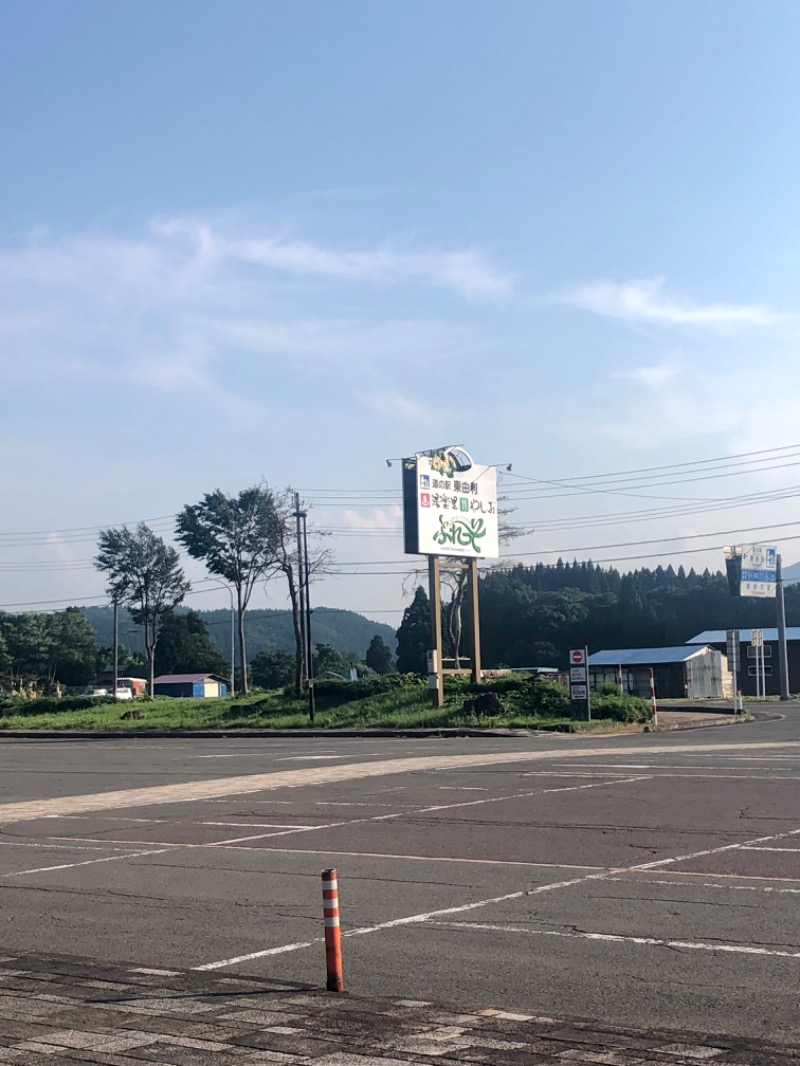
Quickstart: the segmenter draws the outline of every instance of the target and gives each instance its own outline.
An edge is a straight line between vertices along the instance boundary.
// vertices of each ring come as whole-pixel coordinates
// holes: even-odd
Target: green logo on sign
[[[487,534],[483,518],[463,519],[450,519],[440,516],[440,528],[433,536],[433,540],[438,544],[443,546],[450,545],[470,549],[478,553],[480,552],[479,540]]]

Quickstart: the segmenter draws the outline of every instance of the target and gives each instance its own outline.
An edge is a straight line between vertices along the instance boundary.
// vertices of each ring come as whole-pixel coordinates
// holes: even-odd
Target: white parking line
[[[714,889],[724,891],[741,891],[758,892],[774,894],[800,894],[800,888],[779,888],[771,886],[753,885],[720,884],[713,882],[697,882],[650,878],[642,879],[609,876],[605,878],[603,882],[614,882],[635,885],[649,885],[672,886],[684,889],[689,888]]]
[[[768,852],[779,852],[800,854],[800,848],[787,848],[760,846],[749,846],[744,848],[741,850]]]
[[[630,866],[609,868],[571,879],[537,886],[485,899],[387,921],[346,931],[341,935],[348,937],[365,935],[407,925],[424,923],[444,916],[468,912],[476,909],[603,880],[610,876],[647,870],[670,864],[740,849],[748,845],[764,843],[799,835],[800,829],[732,844]],[[320,937],[309,941],[266,949],[234,958],[205,964],[194,968],[198,970],[214,970],[263,957],[300,950],[320,942]]]
[[[657,776],[670,777],[704,777],[711,776],[718,777],[729,776],[742,780],[758,779],[793,780],[788,774],[798,768],[787,766],[781,774],[768,775],[747,773],[748,768],[743,766],[723,766],[712,762],[705,767],[701,764],[694,763],[689,765],[673,765],[660,763],[634,764],[616,762],[614,763],[590,763],[591,768],[604,769],[614,768],[617,772],[625,772],[639,770],[657,771]],[[697,771],[704,768],[706,773],[690,773],[672,774],[664,771]],[[756,770],[782,769],[779,767],[755,766]],[[566,763],[562,766],[566,771],[578,764]],[[736,771],[728,775],[720,773],[720,771]],[[526,772],[521,776],[527,776],[534,772]],[[584,770],[588,769],[585,764],[580,764]]]
[[[202,821],[194,824],[211,827],[238,828],[259,828],[282,829],[290,829],[317,828],[317,826],[298,826],[297,823],[287,824],[261,823],[244,823],[232,822]]]
[[[128,850],[131,845],[126,846],[119,843],[105,845],[99,844],[95,845],[75,844],[67,844],[43,843],[10,841],[6,840],[0,840],[0,845],[5,846],[34,848],[52,850],[67,850],[84,851],[88,850],[113,851]]]
[[[329,754],[286,756],[275,759],[276,762],[293,761],[320,761],[336,759],[352,758],[352,753],[341,753],[337,754]]]
[[[555,863],[539,863],[514,860],[478,859],[464,857],[432,856],[371,852],[335,851],[328,849],[314,849],[265,847],[257,849],[236,849],[240,850],[255,850],[268,853],[286,855],[322,855],[332,857],[351,857],[384,860],[435,863],[453,863],[471,865],[505,866],[557,870],[604,870],[604,867],[585,864]]]
[[[368,823],[388,821],[410,816],[415,817],[428,813],[439,813],[443,811],[513,800],[536,797],[544,794],[565,792],[626,784],[647,779],[642,777],[614,779],[586,785],[561,787],[484,798],[443,805],[437,805],[410,810],[406,809],[392,813],[362,818],[352,819],[312,826],[293,826],[286,829],[225,839],[221,841],[177,844],[161,841],[129,841],[130,844],[176,847],[224,848],[254,841],[316,831],[323,831]],[[58,837],[53,839],[70,839]]]
[[[203,755],[197,755],[193,758],[200,759],[212,759],[235,758],[239,758],[265,756],[265,752],[241,752],[239,753],[209,754]]]
[[[652,937],[642,937],[613,934],[536,929],[508,925],[452,922],[429,922],[428,924],[438,927],[474,931],[485,931],[571,939],[577,939],[651,947],[661,947],[718,953],[779,957],[793,959],[800,959],[800,951],[789,951],[744,945],[712,943],[697,941],[670,940]]]
[[[3,878],[17,877],[25,875],[64,870],[84,866],[115,861],[125,860],[137,857],[162,854],[175,849],[171,848],[162,848],[158,850],[137,851],[119,855],[77,862],[11,872],[0,875]]]

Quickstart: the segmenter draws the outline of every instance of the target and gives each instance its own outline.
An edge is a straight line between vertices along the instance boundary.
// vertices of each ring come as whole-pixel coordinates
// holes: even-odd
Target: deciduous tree
[[[242,690],[246,695],[248,688],[245,613],[257,581],[275,568],[280,538],[280,522],[274,494],[265,483],[242,490],[235,496],[228,496],[219,489],[205,495],[199,503],[185,506],[177,518],[176,537],[192,557],[204,562],[209,572],[227,580],[236,591],[239,653]]]
[[[295,668],[295,656],[285,651],[275,650],[262,652],[254,658],[251,664],[251,672],[253,684],[268,689],[277,689],[293,683]]]
[[[101,531],[98,542],[99,549],[94,565],[108,577],[108,590],[111,597],[129,608],[133,622],[142,627],[149,668],[150,694],[153,690],[155,653],[164,616],[182,601],[190,586],[180,565],[178,552],[169,546],[144,523],[140,523],[133,532],[126,526]]]
[[[314,649],[314,677],[322,677],[326,674],[348,679],[350,670],[350,662],[346,656],[335,648],[329,643],[317,643]]]

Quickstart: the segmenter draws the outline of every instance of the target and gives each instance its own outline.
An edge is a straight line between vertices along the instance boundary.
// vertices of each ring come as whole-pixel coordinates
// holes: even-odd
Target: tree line
[[[197,503],[185,505],[177,516],[174,538],[190,557],[203,562],[208,573],[229,588],[235,603],[239,668],[237,689],[247,694],[249,678],[245,615],[257,584],[282,575],[288,589],[295,648],[292,675],[295,691],[299,693],[304,680],[313,672],[312,655],[334,674],[333,665],[350,671],[334,657],[338,654],[331,646],[319,645],[314,653],[306,644],[303,623],[303,602],[311,577],[325,570],[333,557],[327,548],[312,547],[302,553],[295,532],[300,506],[299,497],[291,488],[276,493],[265,482],[229,495],[218,489],[203,496]],[[221,656],[211,645],[204,625],[195,618],[180,620],[175,611],[191,588],[178,551],[143,522],[132,528],[126,525],[100,530],[94,566],[106,576],[108,596],[115,605],[127,608],[132,620],[141,629],[149,677],[149,692],[153,691],[160,646],[164,648],[165,635],[182,644],[195,642],[194,659],[208,664],[208,672],[227,672]],[[47,616],[21,616],[22,622],[7,622],[5,638],[7,665],[53,678],[71,669],[58,649],[72,641],[76,655],[83,655],[79,666],[73,662],[73,676],[85,675],[96,654],[87,621],[76,611]],[[13,654],[7,648],[9,638],[15,640],[21,627],[31,632],[31,642],[39,647],[35,653]],[[69,625],[69,634],[60,635],[59,627]]]
[[[559,562],[554,565],[499,567],[480,576],[481,662],[485,667],[566,666],[569,649],[586,645],[592,650],[680,645],[706,629],[775,627],[776,619],[774,600],[732,597],[724,573],[671,567],[644,568],[625,573],[588,562]],[[426,653],[430,645],[430,616],[427,592],[419,586],[398,630],[398,670],[425,673]],[[470,651],[454,644],[454,634],[461,630],[448,624],[453,601],[443,606],[444,656],[468,655]],[[787,624],[800,626],[800,584],[785,587]],[[471,607],[466,591],[461,609],[468,613]]]
[[[70,608],[50,614],[25,613],[17,614],[0,613],[0,686],[21,693],[34,682],[38,694],[51,694],[59,686],[76,688],[88,685],[112,662],[113,647],[97,641],[93,628],[79,608]],[[226,673],[226,663],[218,648],[209,636],[203,620],[194,612],[179,615],[169,611],[162,621],[155,659],[156,673],[203,672]],[[118,649],[120,662],[132,668],[145,663],[145,656],[121,644]]]
[[[113,645],[97,641],[93,627],[79,608],[72,607],[50,614],[0,614],[0,688],[17,694],[55,695],[62,688],[82,689],[110,670],[113,659]],[[154,658],[155,674],[210,673],[228,678],[231,663],[210,635],[204,620],[197,611],[177,612],[166,612],[160,624]],[[394,672],[394,656],[380,634],[375,634],[362,660],[344,653],[325,640],[316,644],[313,651],[314,677],[348,678],[354,668],[359,675],[371,672],[383,674]],[[279,649],[258,653],[249,664],[248,680],[257,686],[267,688],[294,686],[295,656]],[[133,670],[136,677],[140,668],[148,664],[144,652],[131,649],[123,642],[117,646],[119,661],[125,671]],[[241,681],[237,670],[237,688]]]
[[[559,562],[554,565],[497,567],[479,579],[483,666],[566,666],[569,648],[586,645],[592,649],[680,645],[703,630],[775,626],[774,601],[732,597],[723,573],[661,566],[624,573],[587,562]],[[290,494],[277,498],[264,485],[229,499],[218,492],[204,498],[198,515],[183,519],[189,507],[178,516],[184,544],[194,557],[205,559],[209,572],[243,586],[238,599],[239,661],[237,688],[251,682],[264,687],[297,686],[305,665],[303,640],[297,640],[294,654],[269,648],[253,658],[245,672],[240,667],[247,659],[244,619],[256,572],[264,579],[291,570],[296,592],[300,582],[291,534]],[[101,554],[106,550],[110,592],[126,605],[139,626],[147,616],[149,641],[144,657],[152,680],[154,673],[208,672],[228,676],[230,666],[197,613],[175,611],[189,587],[177,552],[144,526],[104,531],[100,539]],[[111,647],[97,643],[92,626],[77,607],[50,614],[0,614],[0,671],[14,686],[24,677],[39,677],[41,686],[86,684],[111,661]],[[430,641],[430,607],[425,589],[418,587],[397,631],[397,661],[381,635],[374,635],[362,663],[323,640],[313,649],[313,675],[348,678],[351,670],[424,674]],[[468,594],[444,606],[444,655],[469,658],[469,649],[461,646],[461,625],[452,625],[451,612],[471,610]],[[786,586],[787,624],[800,626],[800,583]],[[120,660],[131,664],[137,654],[120,647]],[[260,540],[257,530],[273,532]],[[282,538],[274,523],[283,523]]]
[[[234,594],[236,607],[240,687],[245,695],[249,688],[245,614],[257,584],[281,574],[287,583],[295,640],[294,685],[299,693],[308,665],[302,623],[302,594],[311,575],[325,569],[331,557],[327,549],[314,549],[302,566],[292,520],[297,511],[295,494],[291,488],[277,493],[262,483],[230,496],[218,489],[204,495],[198,503],[185,506],[177,516],[175,538],[191,557],[204,563],[209,574],[226,582]],[[107,576],[107,591],[113,602],[126,606],[134,622],[142,628],[152,693],[156,653],[164,618],[182,602],[190,588],[177,551],[143,523],[132,529],[125,526],[100,531],[95,567]]]

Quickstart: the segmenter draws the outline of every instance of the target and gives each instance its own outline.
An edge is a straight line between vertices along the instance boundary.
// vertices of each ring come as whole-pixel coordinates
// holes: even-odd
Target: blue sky
[[[329,540],[343,571],[314,591],[319,602],[358,609],[395,624],[403,607],[398,511],[399,472],[384,460],[442,443],[463,442],[481,462],[512,463],[517,520],[537,530],[513,547],[527,562],[564,553],[598,558],[686,550],[663,561],[717,565],[724,540],[781,539],[775,530],[692,541],[699,534],[793,520],[794,499],[702,512],[708,501],[793,487],[792,451],[743,468],[737,477],[671,484],[526,498],[524,477],[554,480],[701,460],[794,444],[800,392],[797,373],[800,192],[796,128],[800,10],[795,3],[462,2],[107,2],[6,2],[0,9],[0,355],[4,384],[0,604],[90,600],[103,592],[91,566],[93,527],[152,517],[166,531],[171,513],[217,486],[233,492],[258,480],[298,487],[313,502],[313,525],[342,532]],[[657,537],[687,538],[623,551],[602,546]],[[796,560],[799,526],[784,529],[786,560]],[[634,522],[631,512],[660,505],[673,513]],[[257,596],[259,605],[284,606],[283,589]],[[225,594],[205,592],[192,605],[217,606]]]

